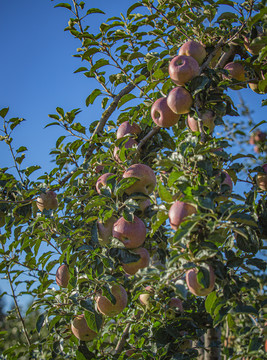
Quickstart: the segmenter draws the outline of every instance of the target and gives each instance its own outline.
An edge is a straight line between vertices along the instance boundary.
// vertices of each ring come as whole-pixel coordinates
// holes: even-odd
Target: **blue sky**
[[[4,107],[10,107],[9,117],[21,117],[27,119],[14,132],[14,145],[16,149],[23,145],[28,147],[27,156],[25,162],[26,166],[38,164],[42,167],[43,171],[49,171],[54,167],[48,154],[54,146],[57,139],[63,133],[56,127],[43,128],[49,121],[48,114],[55,113],[58,106],[68,111],[74,108],[79,108],[83,110],[78,119],[89,124],[100,117],[101,111],[99,107],[85,107],[85,100],[97,84],[93,79],[86,78],[82,73],[74,74],[74,71],[82,65],[79,59],[72,57],[81,43],[63,30],[67,25],[70,15],[69,10],[53,7],[58,3],[47,0],[1,0],[0,5],[0,42],[1,46],[0,87],[0,109]],[[95,28],[100,21],[112,16],[117,16],[120,12],[125,13],[128,7],[133,4],[136,0],[89,0],[90,7],[97,7],[105,11],[107,15],[93,15],[89,17],[91,29]],[[264,97],[253,93],[250,89],[246,89],[241,92],[245,100],[251,108],[255,108],[254,117],[256,122],[263,121],[266,110],[258,105]],[[11,158],[4,143],[0,143],[1,161],[1,167],[11,166]],[[238,92],[231,92],[234,96],[233,100],[238,102]]]

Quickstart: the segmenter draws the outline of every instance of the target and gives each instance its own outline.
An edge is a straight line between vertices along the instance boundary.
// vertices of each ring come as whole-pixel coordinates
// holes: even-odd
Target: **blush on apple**
[[[107,186],[107,182],[108,178],[112,176],[113,175],[115,174],[111,173],[106,173],[102,175],[98,178],[98,179],[96,183],[96,192],[97,190],[98,194],[101,194],[101,189],[103,186]]]
[[[193,40],[189,40],[183,44],[179,50],[179,55],[184,55],[193,57],[198,63],[200,65],[202,64],[207,54],[204,46],[199,42]]]
[[[124,191],[128,195],[134,194],[132,193],[139,192],[148,195],[152,193],[156,185],[156,177],[154,171],[148,166],[144,164],[133,164],[124,172],[123,177],[124,178],[134,177],[137,178],[136,182]]]
[[[185,114],[189,112],[193,104],[193,99],[189,91],[184,88],[180,86],[178,86],[170,91],[167,98],[167,104],[172,111],[176,114]]]
[[[256,181],[259,188],[264,191],[267,191],[267,163],[262,166],[264,172],[260,173],[259,172],[256,178]]]
[[[189,216],[196,213],[196,208],[192,205],[191,204],[180,201],[176,201],[176,202],[172,204],[171,208],[169,210],[169,217],[170,225],[173,230],[177,230],[181,223],[186,220],[187,216]]]
[[[145,268],[149,266],[150,258],[149,251],[148,253],[147,249],[141,247],[136,249],[130,250],[134,253],[140,256],[140,258],[138,261],[134,262],[126,263],[122,263],[122,266],[126,274],[132,275],[136,274],[139,269],[141,269]]]
[[[215,284],[215,274],[213,268],[209,264],[209,283],[208,287],[206,287],[199,283],[197,277],[198,272],[196,268],[191,269],[186,272],[186,282],[190,292],[197,296],[206,296],[211,292],[213,291]]]
[[[122,242],[126,248],[130,249],[134,249],[137,248],[143,244],[145,240],[146,236],[146,228],[144,223],[141,219],[136,216],[134,216],[134,221],[130,222],[126,220],[122,217],[116,221],[113,227],[113,236]]]
[[[179,122],[180,116],[180,115],[173,112],[169,107],[167,103],[167,99],[166,97],[162,97],[162,98],[156,100],[152,106],[151,111],[151,117],[155,124],[161,127],[166,127],[166,128],[170,127],[174,125]]]
[[[215,121],[215,115],[213,111],[211,110],[205,110],[201,115],[202,123],[203,121],[203,126],[208,128],[210,133],[214,130],[215,126],[214,119]],[[199,121],[189,115],[188,114],[187,121],[188,126],[193,132],[200,131],[198,122]]]
[[[183,85],[194,78],[195,77],[199,75],[200,70],[198,62],[191,56],[181,55],[179,55],[174,57],[171,61],[169,65],[169,74],[172,81],[177,85]]]
[[[124,121],[119,127],[116,134],[117,138],[118,139],[126,135],[126,134],[137,135],[141,133],[141,129],[139,125],[138,124],[134,122],[131,125],[129,121]]]

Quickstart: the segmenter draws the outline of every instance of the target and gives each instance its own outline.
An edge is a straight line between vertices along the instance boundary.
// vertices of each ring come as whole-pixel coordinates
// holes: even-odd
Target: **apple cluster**
[[[198,120],[189,115],[194,105],[194,100],[187,88],[187,84],[200,74],[203,62],[207,55],[205,47],[201,43],[194,41],[188,41],[181,46],[178,54],[170,61],[168,70],[170,78],[176,86],[169,92],[168,96],[157,99],[151,107],[151,118],[157,126],[168,128],[178,123],[182,115],[187,115],[187,124],[191,131],[195,132],[200,130]],[[138,260],[125,263],[121,261],[121,267],[127,276],[135,275],[139,270],[148,267],[150,263],[150,254],[144,246],[147,234],[146,226],[143,219],[134,214],[132,221],[128,221],[122,216],[118,217],[113,214],[104,222],[97,220],[98,240],[101,247],[110,247],[112,238],[120,242],[123,249],[138,256]],[[156,186],[156,177],[154,172],[148,165],[137,163],[128,167],[122,174],[122,179],[134,178],[135,182],[124,189],[124,195],[130,197],[136,193],[140,193],[148,197],[154,190]],[[207,262],[186,271],[185,279],[189,291],[196,296],[206,296],[214,290],[216,278],[213,267]],[[121,284],[112,282],[110,292],[115,301],[108,299],[103,290],[98,291],[95,297],[96,309],[102,314],[109,317],[117,316],[127,307],[128,297],[126,290]],[[195,216],[198,210],[195,204],[179,201],[174,202],[170,207],[168,214],[170,226],[176,232],[183,222]],[[142,131],[138,124],[125,121],[119,127],[116,134],[117,140],[121,139],[125,149],[129,149],[138,146],[136,139]],[[241,63],[232,61],[225,65],[223,77],[228,80],[235,80],[229,86],[235,90],[242,88],[246,79],[245,68]],[[84,314],[76,315],[71,325],[72,333],[79,339],[83,341],[91,341],[98,334],[88,327]],[[52,190],[40,195],[37,200],[37,205],[40,211],[47,209],[56,209],[58,205],[56,195]],[[95,184],[96,192],[101,196],[109,187],[110,180],[118,177],[116,173],[107,172],[99,176]],[[210,133],[214,130],[216,115],[212,109],[206,108],[197,113]],[[62,288],[68,287],[70,276],[68,265],[62,264],[56,271],[56,283]],[[154,290],[151,286],[147,286],[144,293],[139,296],[140,303],[148,309],[151,304],[151,300],[155,296]],[[224,170],[217,175],[222,179],[221,186],[226,185],[228,190],[222,193],[222,197],[232,192],[233,184],[230,175]],[[262,166],[263,172],[259,173],[256,179],[258,187],[262,190],[267,191],[267,163]],[[180,299],[172,297],[167,305],[170,315],[175,311],[183,312],[183,305]],[[256,133],[250,139],[251,145],[266,140],[266,134]],[[147,198],[139,203],[141,217],[151,204],[150,200]],[[119,146],[115,146],[113,154],[115,161],[121,163]],[[103,165],[98,165],[95,169],[97,173],[104,170]],[[209,275],[203,277],[203,271]]]

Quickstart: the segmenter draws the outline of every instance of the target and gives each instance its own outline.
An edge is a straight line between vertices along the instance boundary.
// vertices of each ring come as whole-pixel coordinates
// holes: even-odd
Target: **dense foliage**
[[[89,23],[96,14],[105,14],[99,9],[86,7],[86,2],[73,1],[55,5],[69,11],[71,17],[65,30],[81,42],[76,55],[82,62],[77,70],[97,85],[85,101],[87,106],[102,107],[102,116],[89,124],[81,119],[81,109],[57,109],[47,126],[60,126],[62,132],[50,154],[55,162],[54,170],[35,178],[36,164],[24,169],[23,162],[27,148],[23,145],[16,150],[13,146],[13,135],[23,119],[8,117],[8,108],[0,109],[2,139],[10,149],[15,164],[0,170],[1,272],[9,281],[23,337],[4,350],[1,358],[6,359],[214,359],[263,359],[266,330],[265,262],[262,251],[266,249],[267,227],[267,192],[259,186],[257,175],[264,172],[263,164],[266,160],[266,137],[249,140],[259,148],[253,154],[233,153],[232,148],[239,141],[248,143],[250,130],[255,134],[264,123],[247,122],[242,130],[237,126],[240,116],[250,114],[246,108],[240,115],[229,90],[253,86],[254,91],[264,94],[267,88],[267,67],[266,58],[267,18],[265,1],[245,1],[241,4],[228,0],[210,1],[182,0],[139,0],[127,10],[127,14],[107,19],[100,24],[99,33],[90,33]],[[187,114],[183,114],[174,126],[168,128],[156,126],[151,117],[151,107],[157,99],[167,96],[176,86],[170,78],[168,68],[171,59],[178,54],[179,48],[190,39],[205,45],[206,55],[200,66],[200,73],[184,85],[193,97],[190,115],[198,119],[199,131],[193,132],[187,125]],[[150,253],[150,264],[133,275],[126,275],[122,265],[137,261],[140,256],[125,247],[122,241],[110,236],[109,241],[100,241],[99,223],[106,224],[109,219],[123,218],[131,224],[137,215],[143,220],[147,232],[143,247]],[[140,191],[130,193],[126,190],[139,179],[122,176],[130,166],[141,163],[152,168],[158,180],[152,194]],[[122,285],[128,293],[127,307],[117,316],[105,316],[96,308],[96,299],[101,292],[114,304],[111,288],[114,283]],[[211,278],[208,266],[213,267],[216,277],[214,290],[204,297],[191,294],[185,281],[186,271],[198,268],[197,279],[206,288]],[[175,231],[170,225],[168,212],[175,201],[183,201],[197,209]],[[76,314],[84,314],[89,328],[99,334],[91,342],[79,341],[70,330]],[[129,134],[117,139],[116,130],[125,121],[138,124],[142,130],[135,137],[136,144],[128,148]],[[225,65],[234,61],[242,64],[245,70],[245,80],[229,79]],[[220,128],[221,137],[204,127],[201,115],[205,109],[215,113],[215,125]],[[61,264],[67,264],[70,275],[66,287],[56,285],[56,271]],[[16,300],[24,293],[32,294],[35,299],[23,317]],[[56,192],[58,205],[40,208],[41,199],[48,190]],[[37,311],[36,330],[28,329],[26,319]],[[97,192],[96,182],[103,173],[111,173],[103,187]],[[182,299],[183,311],[169,305],[173,297]],[[142,304],[138,298],[142,293],[150,293],[149,305]],[[239,185],[245,181],[250,190],[240,194]],[[259,103],[252,106],[266,106],[266,100],[259,94]],[[228,174],[234,184],[233,191],[225,181]],[[17,294],[14,288],[24,282],[24,290]],[[148,198],[151,204],[143,211],[140,206]],[[6,342],[9,336],[8,331],[1,334]],[[21,279],[26,273],[30,280]],[[259,51],[250,48],[259,45]],[[133,355],[125,352],[132,349]]]

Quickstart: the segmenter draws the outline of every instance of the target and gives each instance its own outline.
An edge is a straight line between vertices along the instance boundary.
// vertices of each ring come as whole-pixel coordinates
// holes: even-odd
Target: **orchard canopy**
[[[10,151],[14,163],[0,170],[1,276],[8,280],[15,307],[1,322],[1,359],[189,359],[264,359],[267,351],[266,328],[266,267],[265,256],[267,233],[267,165],[266,120],[251,118],[251,111],[267,106],[267,10],[264,1],[139,0],[124,13],[108,19],[104,9],[90,8],[90,0],[62,2],[55,1],[55,11],[65,11],[70,15],[65,30],[77,40],[76,64],[78,76],[85,76],[95,89],[84,99],[85,105],[101,115],[89,121],[80,108],[57,108],[49,117],[46,127],[58,127],[62,131],[46,161],[54,160],[54,168],[47,174],[36,164],[24,167],[27,144],[14,145],[14,140],[23,124],[21,118],[10,118],[8,104],[0,110],[1,122],[1,140]],[[19,306],[19,298],[26,294],[32,295],[33,300],[25,314]],[[236,100],[244,88],[258,100],[248,105],[241,97],[241,105]],[[98,31],[92,31],[90,24],[98,22]],[[18,318],[16,328],[9,325],[13,318]]]

